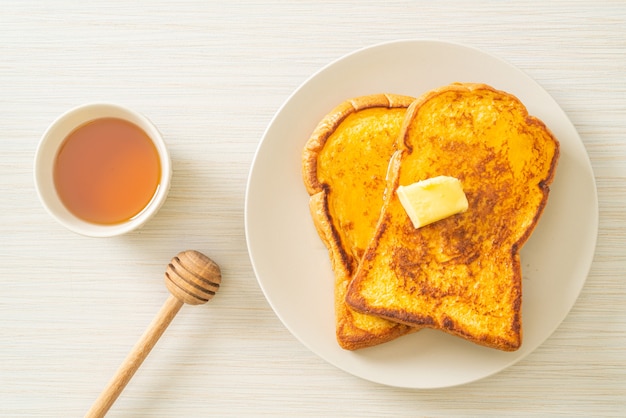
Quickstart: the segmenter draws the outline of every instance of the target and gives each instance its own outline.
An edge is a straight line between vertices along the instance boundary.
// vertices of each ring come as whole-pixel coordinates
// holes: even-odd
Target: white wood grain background
[[[161,276],[171,256],[190,247],[207,253],[223,267],[224,287],[210,304],[198,307],[185,306],[111,411],[109,416],[176,417],[231,416],[551,416],[626,416],[626,26],[626,2],[622,1],[304,1],[54,1],[4,0],[0,12],[0,416],[82,417],[168,295]],[[293,338],[271,310],[255,280],[246,249],[243,222],[244,191],[249,167],[263,131],[282,103],[311,74],[342,55],[371,44],[405,38],[427,38],[460,42],[495,54],[529,73],[556,99],[578,129],[590,156],[597,181],[601,216],[597,250],[589,278],[575,307],[553,336],[523,361],[492,377],[460,387],[426,391],[396,389],[363,381],[327,364]],[[90,101],[115,101],[145,113],[160,128],[171,150],[175,170],[170,197],[155,219],[141,230],[121,238],[93,239],[78,236],[57,225],[39,204],[33,185],[32,163],[37,142],[49,123],[68,108]]]

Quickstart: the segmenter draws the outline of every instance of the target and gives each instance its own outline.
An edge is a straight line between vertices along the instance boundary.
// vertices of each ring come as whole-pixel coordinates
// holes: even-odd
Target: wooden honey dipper
[[[189,250],[180,253],[172,259],[165,272],[165,282],[168,289],[171,294],[168,298],[159,312],[122,364],[105,389],[96,400],[85,417],[103,417],[108,411],[178,312],[184,303],[195,305],[203,304],[209,301],[218,290],[221,282],[221,272],[218,265],[202,253],[193,250]]]

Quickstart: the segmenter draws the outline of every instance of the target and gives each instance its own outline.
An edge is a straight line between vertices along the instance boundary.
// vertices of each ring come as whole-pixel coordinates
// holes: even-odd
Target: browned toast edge
[[[338,105],[319,122],[306,144],[302,153],[302,173],[305,187],[310,196],[309,205],[310,213],[319,236],[328,249],[332,267],[335,277],[335,296],[336,334],[339,345],[345,349],[354,350],[375,345],[392,340],[402,335],[415,331],[415,327],[410,327],[403,324],[396,323],[384,334],[374,334],[366,331],[356,326],[352,317],[353,313],[345,303],[345,288],[351,279],[357,268],[357,262],[347,252],[342,244],[340,236],[333,223],[328,206],[328,186],[319,182],[317,176],[317,157],[331,135],[347,116],[360,110],[377,107],[392,108],[408,108],[415,99],[411,97],[392,94],[375,94],[350,99]]]

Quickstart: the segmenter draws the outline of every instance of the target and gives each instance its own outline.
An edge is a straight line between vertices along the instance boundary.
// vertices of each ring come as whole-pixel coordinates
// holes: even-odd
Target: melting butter
[[[402,205],[405,209],[415,228],[420,228],[424,226],[459,213],[467,211],[468,207],[468,202],[459,179],[448,176],[438,176],[404,186],[399,186],[396,191],[398,197]]]

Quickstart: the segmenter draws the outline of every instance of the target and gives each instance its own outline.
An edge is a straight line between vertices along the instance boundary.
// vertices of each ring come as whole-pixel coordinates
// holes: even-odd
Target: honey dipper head
[[[183,302],[188,304],[195,305],[203,304],[209,301],[219,289],[221,281],[221,272],[219,267],[215,262],[205,255],[194,250],[188,250],[180,253],[172,259],[165,272],[165,282],[170,293]]]

